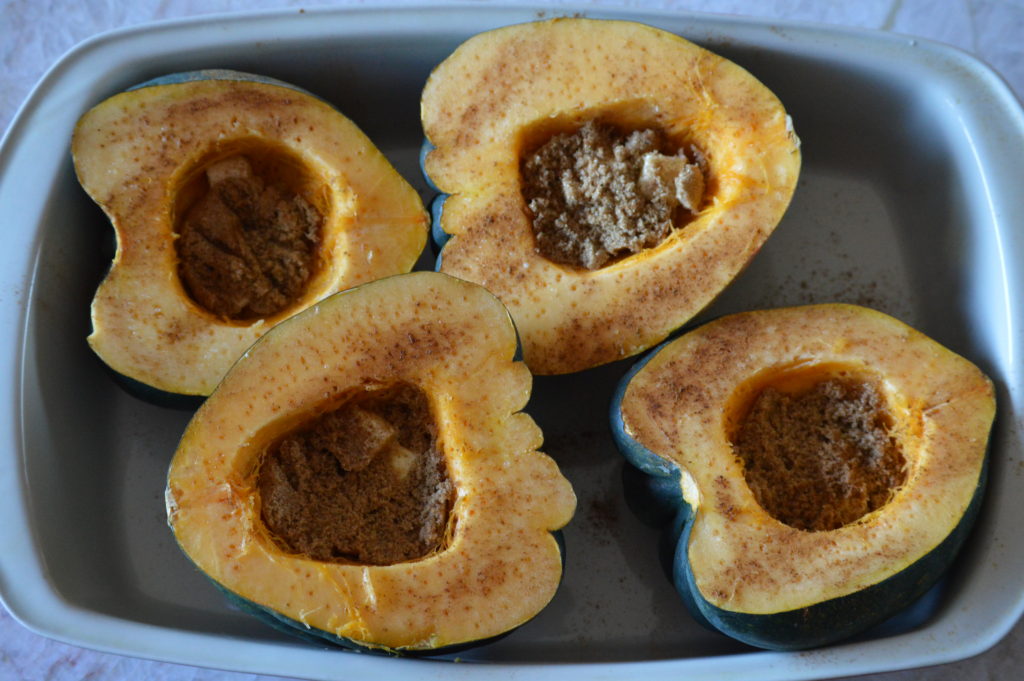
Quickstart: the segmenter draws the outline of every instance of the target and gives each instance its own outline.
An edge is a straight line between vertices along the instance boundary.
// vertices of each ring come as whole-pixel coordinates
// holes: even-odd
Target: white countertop
[[[796,0],[663,0],[641,4],[662,10],[702,11],[877,29],[949,43],[987,62],[1006,79],[1020,100],[1024,98],[1024,0],[882,0],[801,2]],[[178,17],[265,8],[302,7],[310,4],[292,0],[140,0],[130,3],[96,0],[84,3],[68,1],[0,0],[0,59],[4,75],[0,82],[0,130],[6,130],[33,86],[64,52],[84,39],[113,28]],[[86,679],[172,681],[241,681],[268,677],[200,669],[100,653],[52,641],[26,630],[0,607],[0,681],[65,681]],[[1010,634],[990,651],[971,659],[927,669],[864,676],[857,679],[880,681],[974,681],[1018,678],[1024,665],[1024,623],[1019,622]],[[604,6],[638,5],[642,3],[601,0],[589,4]],[[372,4],[352,0],[327,4],[350,6]]]

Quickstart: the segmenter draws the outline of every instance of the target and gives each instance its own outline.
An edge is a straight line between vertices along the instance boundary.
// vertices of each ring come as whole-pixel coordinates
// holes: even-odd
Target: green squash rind
[[[689,508],[682,496],[680,476],[677,472],[669,476],[653,475],[647,474],[629,463],[624,463],[621,474],[624,498],[629,509],[640,520],[650,527],[661,528],[674,519],[684,505]]]
[[[630,382],[647,364],[652,359],[671,342],[671,339],[660,344],[636,361],[618,383],[612,397],[610,412],[610,422],[613,438],[621,453],[631,465],[649,476],[662,477],[679,476],[679,470],[677,466],[653,452],[630,436],[623,421],[621,406]]]
[[[126,92],[157,86],[168,85],[209,80],[254,82],[263,83],[291,89],[325,102],[324,99],[305,89],[288,82],[262,75],[230,69],[199,69],[199,70],[179,72],[159,76],[126,88]]]
[[[425,161],[429,153],[435,149],[435,145],[428,139],[424,138],[421,144],[419,155],[419,166],[424,180],[431,191],[438,192],[442,191],[435,183],[427,171]]]
[[[445,245],[452,236],[443,230],[441,220],[445,202],[451,195],[440,193],[431,201],[429,210],[431,218],[431,240],[437,254],[439,255]],[[440,269],[440,259],[437,263],[438,272]]]
[[[851,637],[885,622],[908,608],[935,586],[950,566],[970,532],[980,509],[986,485],[988,464],[987,457],[975,494],[956,528],[935,548],[906,569],[881,582],[854,593],[797,610],[764,615],[731,612],[714,606],[702,597],[696,586],[688,557],[688,542],[692,519],[678,541],[673,567],[673,580],[686,605],[696,618],[742,642],[761,648],[784,651],[800,650],[828,645]],[[939,603],[933,603],[900,623],[889,635],[921,626],[934,615]]]
[[[187,411],[195,411],[205,400],[207,396],[172,392],[160,389],[124,374],[104,364],[103,368],[107,371],[114,381],[118,385],[127,393],[133,397],[158,407]]]
[[[442,219],[444,205],[450,195],[439,189],[431,178],[425,167],[426,156],[436,147],[428,140],[424,138],[419,155],[419,165],[422,176],[428,187],[436,194],[429,204],[431,245],[435,258],[435,271],[441,271],[442,265],[442,253],[445,245],[450,239],[452,235],[443,230]]]

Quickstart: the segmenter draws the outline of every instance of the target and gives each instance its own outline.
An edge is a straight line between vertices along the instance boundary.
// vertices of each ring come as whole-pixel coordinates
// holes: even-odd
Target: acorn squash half
[[[743,68],[684,39],[649,26],[623,21],[564,18],[500,28],[469,39],[433,71],[421,96],[421,117],[427,141],[421,160],[429,182],[445,195],[434,233],[451,235],[441,252],[438,270],[485,285],[507,305],[521,334],[526,362],[536,374],[569,373],[631,356],[659,342],[710,303],[758,251],[784,214],[794,191],[800,167],[799,143],[780,100]],[[658,204],[658,186],[647,193],[648,152],[603,175],[606,160],[630,146],[633,133],[649,136],[651,178],[665,169],[667,186],[682,180],[668,166],[682,164],[700,176],[688,210],[671,200],[664,212],[619,214],[634,199],[645,206]],[[599,205],[601,215],[579,220],[581,254],[591,252],[591,238],[606,231],[598,257],[578,263],[556,249],[560,241],[539,225],[559,221],[561,200],[582,214]],[[579,138],[590,125],[607,132],[581,162]],[[632,244],[621,251],[617,234]],[[540,150],[553,149],[550,164]],[[655,226],[672,228],[661,237]],[[570,188],[557,194],[566,177]]]
[[[275,327],[246,352],[193,417],[172,460],[166,496],[169,523],[183,551],[206,574],[248,610],[305,637],[313,636],[345,646],[399,653],[437,653],[485,641],[517,627],[538,613],[551,599],[563,573],[560,541],[552,533],[568,522],[576,506],[573,491],[552,460],[538,451],[542,432],[522,409],[530,396],[531,374],[516,356],[517,338],[507,311],[496,298],[477,285],[433,272],[417,272],[383,279],[334,295]]]
[[[953,559],[975,519],[985,484],[987,443],[995,411],[993,384],[973,364],[888,315],[858,306],[829,304],[734,314],[706,324],[653,351],[622,380],[610,415],[617,445],[631,465],[654,478],[651,515],[665,520],[674,504],[676,516],[669,524],[672,580],[696,619],[746,643],[771,649],[799,649],[827,644],[857,634],[901,611],[934,585]]]
[[[213,70],[176,74],[150,81],[101,102],[79,119],[71,144],[75,168],[84,190],[104,209],[116,233],[116,252],[110,270],[94,295],[90,345],[103,361],[122,377],[154,389],[147,393],[206,396],[246,348],[274,324],[334,292],[387,275],[409,271],[425,246],[427,217],[418,195],[366,136],[344,115],[309,93],[276,80],[232,71]]]

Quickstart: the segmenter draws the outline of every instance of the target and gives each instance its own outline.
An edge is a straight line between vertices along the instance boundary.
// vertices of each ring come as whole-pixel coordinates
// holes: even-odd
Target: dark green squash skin
[[[688,594],[687,605],[713,627],[747,644],[774,650],[799,650],[827,645],[856,635],[884,622],[910,606],[938,583],[962,545],[974,524],[983,496],[987,475],[987,461],[971,502],[955,529],[935,548],[908,568],[883,581],[857,592],[805,608],[766,615],[754,615],[727,611],[708,603],[697,590],[686,553],[692,523],[688,523],[678,543],[673,568],[674,584],[679,592]],[[925,612],[913,611],[913,617],[887,626],[890,635],[921,626],[932,616],[940,603],[932,602]]]
[[[639,443],[626,432],[621,413],[622,400],[630,381],[665,344],[661,344],[637,362],[621,380],[613,397],[610,418],[613,439],[627,463],[623,475],[626,501],[642,521],[663,526],[660,551],[662,565],[691,615],[701,624],[750,645],[771,650],[790,651],[819,647],[860,635],[867,639],[904,633],[923,625],[938,611],[944,586],[942,578],[972,529],[982,503],[988,475],[988,456],[984,461],[972,499],[956,527],[939,545],[906,569],[861,591],[796,610],[767,614],[739,613],[722,609],[705,600],[696,586],[688,555],[690,534],[695,516],[692,507],[683,499],[678,468]]]
[[[461,653],[467,650],[499,641],[513,632],[522,625],[488,638],[445,646],[433,649],[412,650],[368,646],[352,639],[340,636],[315,628],[281,614],[272,609],[253,602],[226,588],[215,581],[210,580],[231,605],[243,612],[260,620],[279,631],[317,646],[342,648],[347,651],[393,657],[437,657]],[[564,579],[566,555],[564,535],[560,529],[551,533],[558,545],[562,566],[562,575],[560,582]]]
[[[425,160],[427,156],[432,150],[436,148],[434,144],[428,139],[424,138],[421,144],[419,155],[419,166],[423,177],[429,189],[432,191],[440,193],[442,191],[436,185],[425,169]]]
[[[431,219],[431,243],[436,254],[440,254],[444,246],[451,237],[451,235],[443,231],[441,224],[441,218],[443,211],[444,203],[450,195],[442,193],[435,196],[431,202],[429,210]]]
[[[428,140],[424,139],[420,149],[419,160],[421,174],[430,190],[437,193],[429,204],[430,220],[430,244],[436,257],[435,270],[441,271],[442,252],[445,245],[452,236],[443,230],[441,223],[444,203],[450,195],[439,189],[426,170],[425,163],[426,155],[436,147]]]
[[[646,525],[653,528],[661,528],[674,521],[682,506],[689,507],[682,499],[679,474],[677,470],[666,476],[647,474],[629,463],[623,463],[621,475],[624,496],[627,506],[633,514]]]
[[[187,411],[194,411],[200,407],[205,400],[207,396],[170,392],[161,390],[111,369],[104,364],[104,368],[109,372],[115,382],[128,394],[138,399],[158,407]]]
[[[289,83],[273,78],[256,74],[227,69],[201,69],[194,71],[178,72],[157,77],[127,88],[125,91],[132,91],[155,86],[168,85],[209,80],[255,82],[285,87],[294,90],[323,101],[323,99],[304,89]]]

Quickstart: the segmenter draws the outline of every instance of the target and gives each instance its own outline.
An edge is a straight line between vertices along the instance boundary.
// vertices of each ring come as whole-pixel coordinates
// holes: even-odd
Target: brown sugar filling
[[[217,316],[234,320],[246,320],[272,316],[282,311],[302,295],[313,273],[322,220],[318,211],[303,198],[266,182],[254,173],[245,156],[234,156],[210,166],[206,171],[209,189],[188,211],[179,227],[177,243],[180,276],[190,296],[200,305]]]
[[[664,134],[654,129],[636,130],[626,133],[607,123],[589,121],[576,131],[555,135],[523,159],[521,166],[524,199],[532,215],[536,247],[539,253],[551,261],[592,270],[660,243],[687,217],[699,213],[705,189],[706,165],[702,154],[692,146],[690,150],[691,160],[685,152],[665,153],[668,145]]]
[[[891,432],[892,421],[875,386],[863,381],[829,379],[818,382],[805,393],[790,394],[768,386],[756,397],[734,440],[735,448],[744,465],[746,481],[760,505],[777,520],[795,528],[812,531],[832,530],[853,522],[885,504],[906,480],[905,460]]]
[[[400,384],[353,398],[304,427],[281,438],[267,451],[257,476],[263,522],[281,549],[323,561],[383,565],[418,559],[444,547],[454,493],[439,446],[426,394],[412,385]]]

